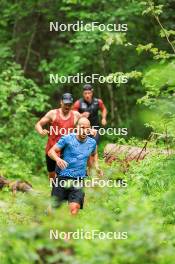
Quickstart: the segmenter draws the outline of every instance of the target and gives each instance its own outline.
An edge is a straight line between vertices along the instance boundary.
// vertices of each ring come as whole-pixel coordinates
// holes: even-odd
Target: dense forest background
[[[140,165],[133,163],[127,173],[121,173],[119,166],[115,164],[109,168],[104,163],[100,154],[101,163],[107,179],[121,177],[127,179],[129,183],[127,190],[109,190],[87,191],[88,203],[87,207],[73,223],[64,207],[50,218],[43,213],[48,204],[50,193],[46,172],[44,157],[44,145],[47,138],[41,138],[34,130],[35,121],[49,110],[57,107],[62,93],[71,92],[76,100],[82,96],[82,84],[49,84],[49,73],[68,76],[80,73],[87,75],[96,73],[113,78],[125,74],[128,78],[128,83],[109,84],[94,83],[95,96],[102,98],[108,110],[108,126],[128,128],[128,137],[123,139],[117,136],[104,137],[99,149],[102,154],[105,143],[118,142],[143,147],[151,132],[156,135],[156,140],[150,143],[150,147],[163,148],[174,148],[175,124],[175,41],[174,20],[175,1],[167,0],[149,1],[125,0],[121,1],[113,0],[67,0],[9,1],[1,0],[0,17],[0,118],[1,122],[0,135],[1,142],[0,157],[1,164],[0,173],[8,178],[29,180],[40,193],[33,196],[18,194],[14,201],[8,190],[4,189],[1,193],[0,210],[1,234],[0,241],[1,249],[0,256],[3,264],[10,263],[110,263],[129,264],[146,263],[169,264],[174,262],[174,228],[175,218],[174,195],[174,157],[155,156],[145,159]],[[129,239],[125,241],[74,241],[66,242],[49,240],[48,233],[49,228],[59,227],[66,231],[84,227],[88,230],[97,227],[102,230],[113,230],[120,229],[129,231]],[[95,21],[106,24],[113,23],[127,24],[128,28],[127,32],[80,32],[67,31],[49,32],[49,21],[64,23],[74,23],[78,21],[90,22]]]
[[[117,75],[128,74],[129,80],[127,84],[102,84],[98,83],[94,84],[96,96],[103,98],[109,110],[109,119],[111,123],[120,126],[124,125],[128,127],[130,135],[145,136],[145,131],[143,128],[143,123],[139,118],[136,106],[137,99],[143,96],[145,92],[145,86],[150,79],[145,79],[146,83],[141,82],[141,77],[152,68],[158,65],[161,59],[166,59],[167,57],[165,53],[174,53],[166,38],[165,33],[162,29],[156,18],[161,13],[161,21],[165,29],[170,40],[172,40],[173,34],[173,27],[174,1],[158,1],[159,6],[153,10],[151,1],[70,1],[25,1],[10,2],[2,1],[1,16],[1,70],[6,69],[10,62],[20,65],[26,78],[32,79],[39,88],[43,95],[47,95],[52,106],[57,106],[58,100],[62,92],[68,90],[74,94],[75,99],[79,98],[82,93],[82,84],[49,84],[49,77],[50,73],[68,76],[78,73],[82,73],[85,75],[96,73],[106,76],[113,74]],[[49,32],[49,21],[64,23],[74,23],[81,20],[85,23],[96,21],[107,24],[112,23],[128,25],[128,31],[119,33],[101,32],[97,30],[93,32],[75,32],[71,31],[61,32]]]

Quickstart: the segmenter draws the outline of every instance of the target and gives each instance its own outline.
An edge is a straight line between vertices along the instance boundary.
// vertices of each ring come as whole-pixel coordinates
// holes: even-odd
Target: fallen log
[[[170,155],[175,154],[175,151],[167,149],[168,150],[161,150],[149,148],[147,150],[146,145],[143,148],[139,147],[135,147],[128,145],[127,145],[107,144],[104,149],[104,151],[103,156],[106,163],[110,164],[114,161],[118,161],[120,162],[122,161],[127,163],[133,160],[140,161],[138,160],[143,160],[147,155],[156,153],[159,154]]]
[[[18,191],[24,192],[28,192],[32,190],[32,186],[29,182],[20,180],[9,180],[4,177],[5,176],[0,176],[0,189],[2,189],[4,187],[8,187],[12,192],[14,194]]]

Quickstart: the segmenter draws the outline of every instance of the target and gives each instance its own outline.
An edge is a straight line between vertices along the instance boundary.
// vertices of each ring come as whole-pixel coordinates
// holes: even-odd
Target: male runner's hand
[[[101,123],[103,126],[106,126],[107,122],[105,118],[102,118]]]
[[[62,169],[65,169],[68,165],[68,163],[62,159],[58,157],[56,161],[57,166]]]
[[[45,136],[49,134],[49,131],[45,129],[43,129],[39,132],[41,136]]]

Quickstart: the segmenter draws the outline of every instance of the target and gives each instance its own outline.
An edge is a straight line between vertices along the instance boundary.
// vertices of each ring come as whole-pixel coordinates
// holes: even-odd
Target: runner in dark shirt
[[[83,88],[83,98],[80,99],[75,102],[73,106],[73,110],[77,111],[83,116],[89,119],[90,122],[92,127],[93,128],[97,130],[100,128],[99,116],[98,114],[100,109],[102,116],[101,123],[104,127],[107,123],[106,118],[107,114],[107,110],[102,100],[94,97],[93,94],[93,89],[91,85],[90,84],[86,84]],[[99,133],[97,132],[95,139],[98,145],[99,141]]]

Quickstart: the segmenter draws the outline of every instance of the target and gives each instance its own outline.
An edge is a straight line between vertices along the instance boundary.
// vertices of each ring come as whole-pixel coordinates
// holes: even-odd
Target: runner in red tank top
[[[72,129],[73,131],[74,125],[74,112],[71,110],[69,114],[69,117],[65,119],[66,118],[62,118],[61,113],[62,112],[61,109],[56,109],[56,118],[51,123],[49,127],[48,139],[46,147],[46,154],[47,154],[51,147],[57,143],[57,142],[61,137],[62,136],[68,134],[71,130]]]
[[[46,147],[46,161],[49,178],[54,178],[55,176],[55,168],[56,164],[54,160],[53,160],[48,156],[48,152],[53,145],[64,135],[70,132],[71,132],[80,116],[80,114],[76,111],[71,110],[71,109],[73,102],[73,98],[71,94],[67,93],[64,93],[62,97],[61,104],[61,108],[57,109],[51,110],[43,117],[36,123],[35,127],[37,131],[41,136],[45,136],[48,135],[48,139]],[[45,125],[49,125],[49,130],[45,129],[44,128]]]

